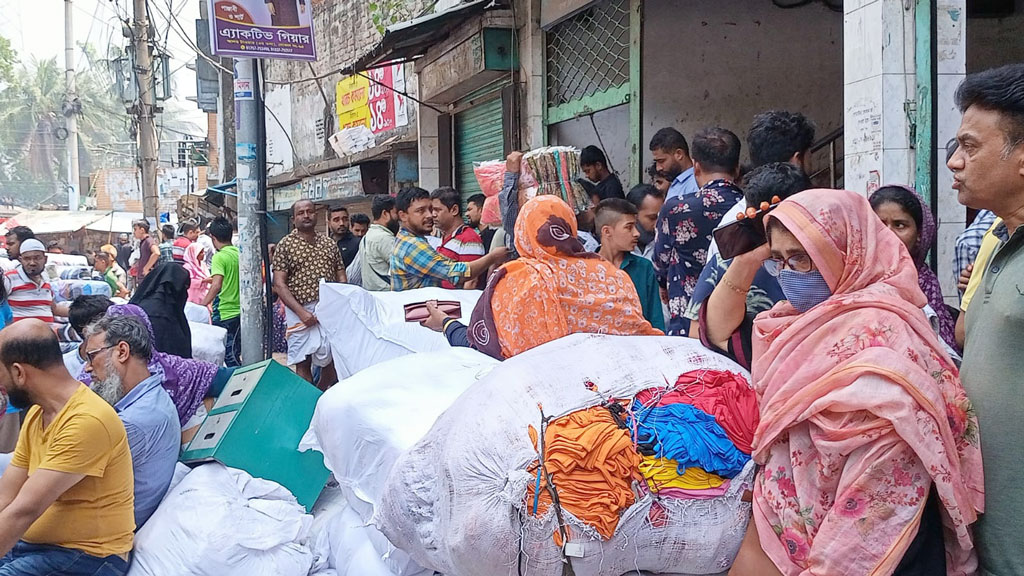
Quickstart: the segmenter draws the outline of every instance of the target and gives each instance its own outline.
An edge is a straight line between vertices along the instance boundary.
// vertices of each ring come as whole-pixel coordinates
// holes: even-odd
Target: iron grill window
[[[547,106],[553,107],[586,98],[600,92],[627,84],[629,80],[629,17],[628,0],[606,0],[551,28],[546,37]]]

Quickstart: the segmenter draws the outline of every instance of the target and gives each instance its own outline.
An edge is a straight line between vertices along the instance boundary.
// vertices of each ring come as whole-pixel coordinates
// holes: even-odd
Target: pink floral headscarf
[[[199,258],[199,254],[205,249],[197,242],[193,242],[186,248],[184,256],[184,266],[190,277],[190,283],[188,301],[198,304],[200,304],[206,296],[209,286],[203,283],[210,275],[204,260]]]
[[[919,287],[916,268],[906,248],[874,214],[865,198],[849,191],[811,190],[789,198],[767,217],[784,225],[799,240],[832,290],[834,296],[802,315],[784,301],[759,316],[754,323],[752,376],[759,399],[761,418],[754,440],[754,458],[762,467],[755,484],[753,513],[763,549],[783,574],[892,574],[915,536],[932,485],[941,501],[949,575],[973,574],[978,567],[969,526],[983,509],[983,479],[977,422],[956,370],[922,312],[926,299]]]

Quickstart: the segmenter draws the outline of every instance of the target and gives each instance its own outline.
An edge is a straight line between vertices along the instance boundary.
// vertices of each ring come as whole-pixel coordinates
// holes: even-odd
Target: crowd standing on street
[[[687,137],[674,127],[663,127],[651,137],[648,179],[626,191],[603,150],[590,144],[579,151],[580,182],[590,206],[574,206],[559,196],[526,191],[522,151],[507,155],[494,214],[487,198],[444,186],[432,191],[413,186],[373,197],[369,216],[332,206],[319,233],[317,204],[304,198],[292,206],[293,229],[270,249],[276,332],[297,375],[325,390],[337,381],[332,341],[320,320],[332,311],[319,307],[321,283],[349,283],[374,293],[432,288],[483,291],[474,309],[452,319],[431,299],[422,326],[443,334],[451,346],[475,349],[500,361],[573,333],[691,337],[750,371],[759,414],[749,451],[758,468],[749,498],[754,512],[730,575],[1024,575],[1024,493],[1019,488],[1024,406],[1017,398],[1024,358],[1024,63],[969,75],[955,93],[963,120],[946,159],[960,203],[980,212],[950,250],[962,298],[958,307],[947,306],[928,258],[936,243],[936,219],[926,201],[907,183],[889,183],[868,194],[813,187],[807,172],[815,127],[800,113],[771,109],[754,117],[743,138],[725,127],[710,126]],[[126,574],[135,536],[167,492],[182,443],[188,442],[235,369],[253,360],[242,356],[239,252],[233,223],[222,216],[206,224],[163,225],[157,242],[146,219],[96,252],[89,278],[109,289],[109,295],[83,294],[60,300],[47,261],[60,252],[20,225],[6,233],[9,268],[2,277],[0,351],[0,574]],[[193,358],[189,321],[196,311],[226,331],[223,366]],[[738,248],[715,234],[728,226],[762,233],[760,240]]]

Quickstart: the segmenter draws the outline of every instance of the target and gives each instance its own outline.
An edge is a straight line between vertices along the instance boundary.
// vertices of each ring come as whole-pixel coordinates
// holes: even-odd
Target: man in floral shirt
[[[708,128],[697,134],[693,142],[691,153],[694,164],[694,175],[700,188],[696,194],[670,198],[664,205],[659,215],[655,241],[654,263],[659,282],[667,291],[670,318],[667,323],[667,333],[671,335],[687,335],[689,331],[689,320],[683,316],[697,283],[698,278],[707,260],[707,251],[712,239],[712,232],[724,215],[744,194],[734,182],[738,179],[741,144],[736,134],[721,128]]]

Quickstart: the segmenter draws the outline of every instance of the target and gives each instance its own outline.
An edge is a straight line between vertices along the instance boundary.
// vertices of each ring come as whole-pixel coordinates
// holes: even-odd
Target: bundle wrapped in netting
[[[668,574],[722,574],[729,569],[739,548],[750,514],[750,504],[742,500],[752,481],[754,466],[750,459],[721,451],[719,470],[727,479],[689,467],[680,471],[667,436],[649,447],[657,460],[639,454],[633,413],[635,397],[642,392],[660,399],[663,391],[676,390],[680,375],[705,372],[749,383],[749,375],[734,363],[701,347],[697,341],[677,338],[573,334],[504,361],[460,396],[421,440],[401,456],[389,474],[374,520],[390,541],[424,567],[451,576],[516,575],[560,576],[567,558],[577,576],[615,576],[634,571]],[[678,476],[687,482],[702,481],[708,490],[674,488],[672,498],[648,485],[655,478]],[[711,462],[710,456],[694,454],[694,462]],[[543,448],[545,468],[538,474]],[[651,471],[651,461],[665,469]],[[744,463],[738,472],[731,469],[737,462]]]
[[[584,188],[578,181],[580,173],[579,150],[569,146],[551,146],[532,150],[523,155],[523,176],[536,182],[536,195],[546,194],[555,195],[565,201],[577,214],[590,207],[590,200]]]

